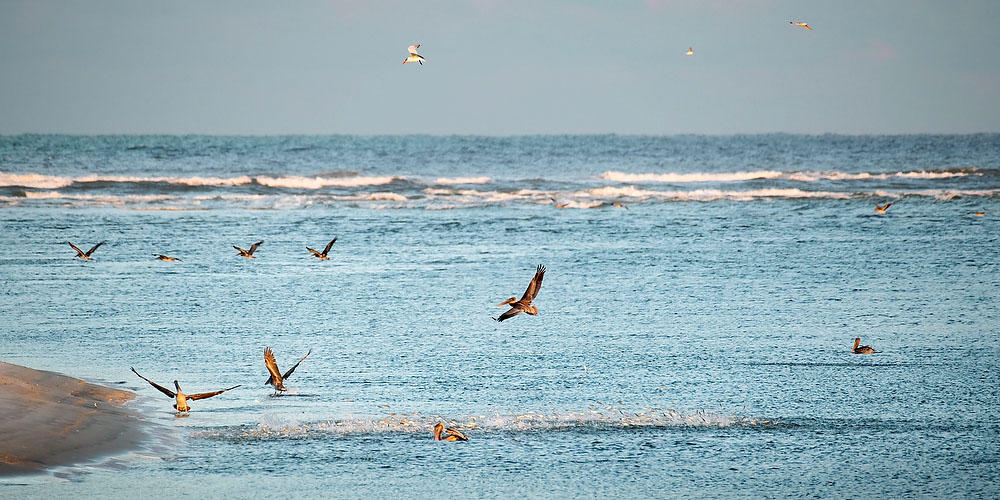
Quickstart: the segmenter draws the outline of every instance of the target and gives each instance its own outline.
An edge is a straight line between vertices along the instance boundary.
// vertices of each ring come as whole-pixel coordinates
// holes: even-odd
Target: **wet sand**
[[[48,467],[75,464],[135,448],[143,437],[137,412],[122,405],[136,396],[132,392],[104,387],[52,372],[36,370],[0,361],[0,472],[0,476],[6,476],[44,471]]]

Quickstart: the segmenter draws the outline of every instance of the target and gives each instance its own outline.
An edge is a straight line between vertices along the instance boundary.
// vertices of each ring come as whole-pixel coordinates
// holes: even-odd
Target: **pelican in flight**
[[[434,440],[439,441],[468,441],[467,437],[457,430],[453,428],[449,428],[445,429],[443,423],[439,422],[434,426]]]
[[[209,398],[240,386],[238,385],[222,390],[211,392],[194,394],[188,395],[181,392],[178,381],[174,381],[176,393],[142,376],[134,368],[130,368],[135,374],[150,384],[155,388],[167,396],[175,399],[175,404],[172,406],[179,412],[190,412],[190,407],[187,402],[189,400],[196,400]]]
[[[311,350],[286,372],[282,375],[279,370],[272,351],[268,346],[264,351],[264,358],[266,367],[270,375],[264,385],[272,385],[276,391],[285,391],[287,390],[283,384],[284,379],[286,379],[292,374],[299,364],[311,354]]]
[[[881,214],[885,214],[887,209],[894,204],[890,202],[883,205],[880,205],[876,204],[875,210],[876,212]]]
[[[314,256],[321,260],[329,260],[327,255],[331,248],[337,239],[336,237],[328,243],[322,252],[318,252],[318,251],[309,247],[305,247],[313,254],[310,256]]]
[[[857,354],[868,354],[877,352],[872,347],[867,345],[863,346],[859,346],[861,339],[856,337],[852,351],[852,353]]]
[[[693,47],[689,47],[689,48],[685,53],[685,55],[689,55],[689,56],[694,54]]]
[[[420,46],[420,44],[416,44],[408,47],[409,56],[405,60],[404,58],[403,64],[406,64],[408,62],[417,62],[421,65],[426,59],[418,53],[418,49]]]
[[[233,248],[239,251],[240,253],[239,255],[245,258],[251,259],[254,258],[253,254],[258,247],[264,242],[262,241],[258,241],[251,246],[249,250],[245,250],[241,248],[234,245]]]
[[[172,257],[167,256],[162,254],[152,254],[159,260],[169,262],[178,261],[182,260],[180,258]]]
[[[803,22],[799,22],[789,21],[790,24],[797,26],[799,26],[807,30],[813,30],[807,23]]]
[[[77,257],[78,257],[84,260],[91,260],[91,256],[94,251],[99,247],[105,243],[105,240],[95,245],[88,251],[84,252],[79,248],[70,242],[67,242],[70,247],[77,252]]]
[[[616,201],[612,203],[612,206],[616,208],[623,208],[627,210],[628,208],[626,205],[619,201]]]
[[[538,315],[538,310],[537,306],[532,306],[531,303],[537,295],[541,285],[546,269],[543,265],[538,265],[534,276],[520,300],[517,300],[514,296],[497,305],[498,307],[510,304],[511,308],[494,320],[501,322],[524,312],[530,315]]]

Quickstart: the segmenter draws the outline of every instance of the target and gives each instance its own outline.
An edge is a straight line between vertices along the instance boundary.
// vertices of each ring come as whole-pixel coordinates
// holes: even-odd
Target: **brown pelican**
[[[321,260],[329,260],[327,255],[333,245],[337,239],[336,237],[328,243],[323,251],[319,252],[311,248],[306,247],[313,255]]]
[[[619,201],[616,201],[612,203],[612,206],[616,208],[623,208],[627,210],[628,208],[626,205]]]
[[[876,204],[875,210],[876,212],[881,214],[885,214],[887,209],[894,204],[890,202],[883,205],[880,205]]]
[[[161,254],[152,254],[159,260],[169,262],[178,261],[182,260],[179,258],[171,257]]]
[[[972,214],[976,216],[981,217],[985,215],[985,212],[981,211],[977,211],[975,212],[970,212],[970,214]]]
[[[541,285],[546,269],[543,265],[538,265],[534,276],[520,300],[512,297],[499,304],[498,307],[510,304],[511,308],[494,320],[501,322],[523,312],[532,315],[538,315],[538,310],[537,306],[532,306],[531,303],[537,295]]]
[[[857,354],[864,354],[877,353],[871,346],[864,345],[866,346],[859,346],[861,339],[856,337],[853,348],[852,353]]]
[[[283,380],[288,378],[292,374],[299,364],[311,354],[311,350],[304,356],[282,376],[276,363],[272,350],[267,346],[264,351],[264,358],[266,367],[270,375],[265,385],[273,385],[276,391],[285,391],[287,390],[283,384]]]
[[[72,242],[67,242],[71,248],[77,252],[77,257],[78,257],[84,260],[91,260],[91,256],[94,251],[99,247],[105,243],[105,240],[95,245],[88,251],[84,252],[79,248],[71,243]]]
[[[258,247],[264,242],[262,241],[258,241],[251,246],[249,250],[245,250],[241,248],[234,245],[233,248],[238,250],[240,253],[239,255],[245,258],[251,259],[254,258],[253,254]]]
[[[434,426],[434,440],[439,441],[468,441],[467,437],[457,430],[453,428],[449,428],[445,429],[443,423],[439,422]]]
[[[171,398],[175,398],[175,404],[172,406],[179,412],[190,412],[190,407],[187,402],[189,400],[196,400],[209,398],[240,386],[238,385],[225,389],[217,391],[205,393],[201,393],[188,395],[181,392],[178,381],[174,380],[174,384],[177,391],[176,393],[142,376],[134,368],[130,368],[134,373],[141,378],[146,381],[159,391]]]
[[[566,208],[568,205],[568,203],[562,203],[558,202],[555,198],[550,198],[551,202],[552,201],[555,208],[562,209]]]
[[[422,62],[426,60],[424,57],[418,54],[418,49],[420,46],[420,44],[416,44],[408,47],[409,56],[403,61],[404,66],[408,62],[417,62],[422,66]]]
[[[789,21],[790,24],[804,28],[807,30],[812,30],[812,28],[808,26],[808,24],[804,22],[799,22]]]

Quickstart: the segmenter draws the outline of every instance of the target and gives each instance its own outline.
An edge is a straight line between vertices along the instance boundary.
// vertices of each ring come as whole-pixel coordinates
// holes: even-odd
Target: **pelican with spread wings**
[[[433,431],[434,433],[434,440],[439,441],[468,441],[468,438],[459,431],[453,428],[449,428],[445,429],[444,425],[439,421],[434,427]]]
[[[84,260],[91,260],[91,256],[96,249],[105,243],[105,240],[95,245],[88,251],[84,252],[79,248],[70,242],[67,242],[70,247],[77,252],[77,257],[78,257]]]
[[[530,304],[537,295],[542,283],[546,268],[542,265],[538,265],[534,276],[520,300],[515,297],[511,297],[498,305],[498,307],[510,304],[511,308],[494,320],[501,322],[524,312],[530,315],[538,315],[538,307]]]
[[[306,249],[310,251],[313,256],[321,260],[329,260],[328,256],[327,256],[332,246],[337,239],[336,237],[328,243],[325,248],[322,252],[318,252],[318,251],[307,246]]]
[[[408,47],[409,56],[405,60],[404,58],[403,64],[415,62],[417,62],[421,65],[426,59],[418,53],[418,49],[420,46],[420,44],[416,44]]]
[[[172,406],[179,412],[190,412],[190,407],[187,400],[196,400],[209,398],[230,390],[241,386],[238,385],[222,390],[212,392],[193,394],[189,395],[182,392],[176,379],[174,382],[176,393],[142,376],[134,368],[130,368],[135,374],[150,384],[155,388],[167,396],[175,399],[175,404]]]
[[[286,391],[283,381],[291,375],[300,363],[304,360],[311,354],[311,350],[286,372],[282,375],[279,370],[272,351],[268,346],[264,351],[264,358],[266,367],[269,373],[269,377],[264,385],[272,385],[276,391]]]
[[[789,24],[801,27],[807,30],[812,31],[813,29],[805,22],[803,22],[789,21]]]
[[[239,251],[241,253],[237,255],[250,259],[255,258],[253,254],[256,250],[264,241],[258,241],[251,246],[249,250],[245,250],[241,248],[234,245],[233,248]]]

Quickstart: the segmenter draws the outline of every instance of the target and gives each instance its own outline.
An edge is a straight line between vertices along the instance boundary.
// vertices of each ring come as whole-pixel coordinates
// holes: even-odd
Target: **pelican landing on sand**
[[[311,252],[312,256],[313,256],[321,260],[329,260],[328,253],[337,239],[335,236],[326,246],[322,252],[318,252],[318,251],[309,247],[306,247],[307,250]]]
[[[863,346],[859,346],[861,339],[857,337],[854,342],[854,346],[851,353],[858,354],[868,354],[877,352],[872,347],[867,345]]]
[[[256,250],[264,241],[258,241],[251,246],[249,250],[245,250],[241,248],[234,245],[233,248],[239,251],[241,253],[237,255],[250,259],[255,258],[253,254]]]
[[[155,388],[167,396],[175,399],[175,404],[172,406],[179,412],[190,412],[190,407],[187,402],[189,400],[196,400],[209,398],[240,386],[238,385],[222,390],[212,392],[193,394],[189,395],[182,393],[177,380],[174,381],[176,393],[142,376],[132,367],[131,371],[150,384]]]
[[[264,358],[266,367],[269,373],[269,377],[264,385],[272,385],[276,391],[285,391],[287,390],[283,384],[284,379],[286,379],[292,374],[299,364],[311,354],[311,350],[304,356],[282,376],[276,363],[272,350],[268,346],[264,350]]]
[[[159,260],[169,262],[178,261],[182,260],[180,258],[172,257],[167,256],[162,254],[153,254],[153,256],[157,258]]]
[[[501,303],[497,307],[510,304],[511,308],[494,320],[501,322],[524,312],[530,315],[538,315],[538,307],[530,305],[537,295],[541,285],[546,269],[543,265],[538,265],[534,276],[520,300],[512,297]]]
[[[468,441],[467,437],[457,430],[453,428],[449,428],[445,429],[443,423],[439,422],[434,426],[434,440],[439,441]]]
[[[79,248],[70,242],[67,242],[70,247],[77,252],[77,257],[78,257],[84,260],[91,260],[91,256],[96,249],[105,243],[105,240],[95,245],[88,251],[84,252]]]

